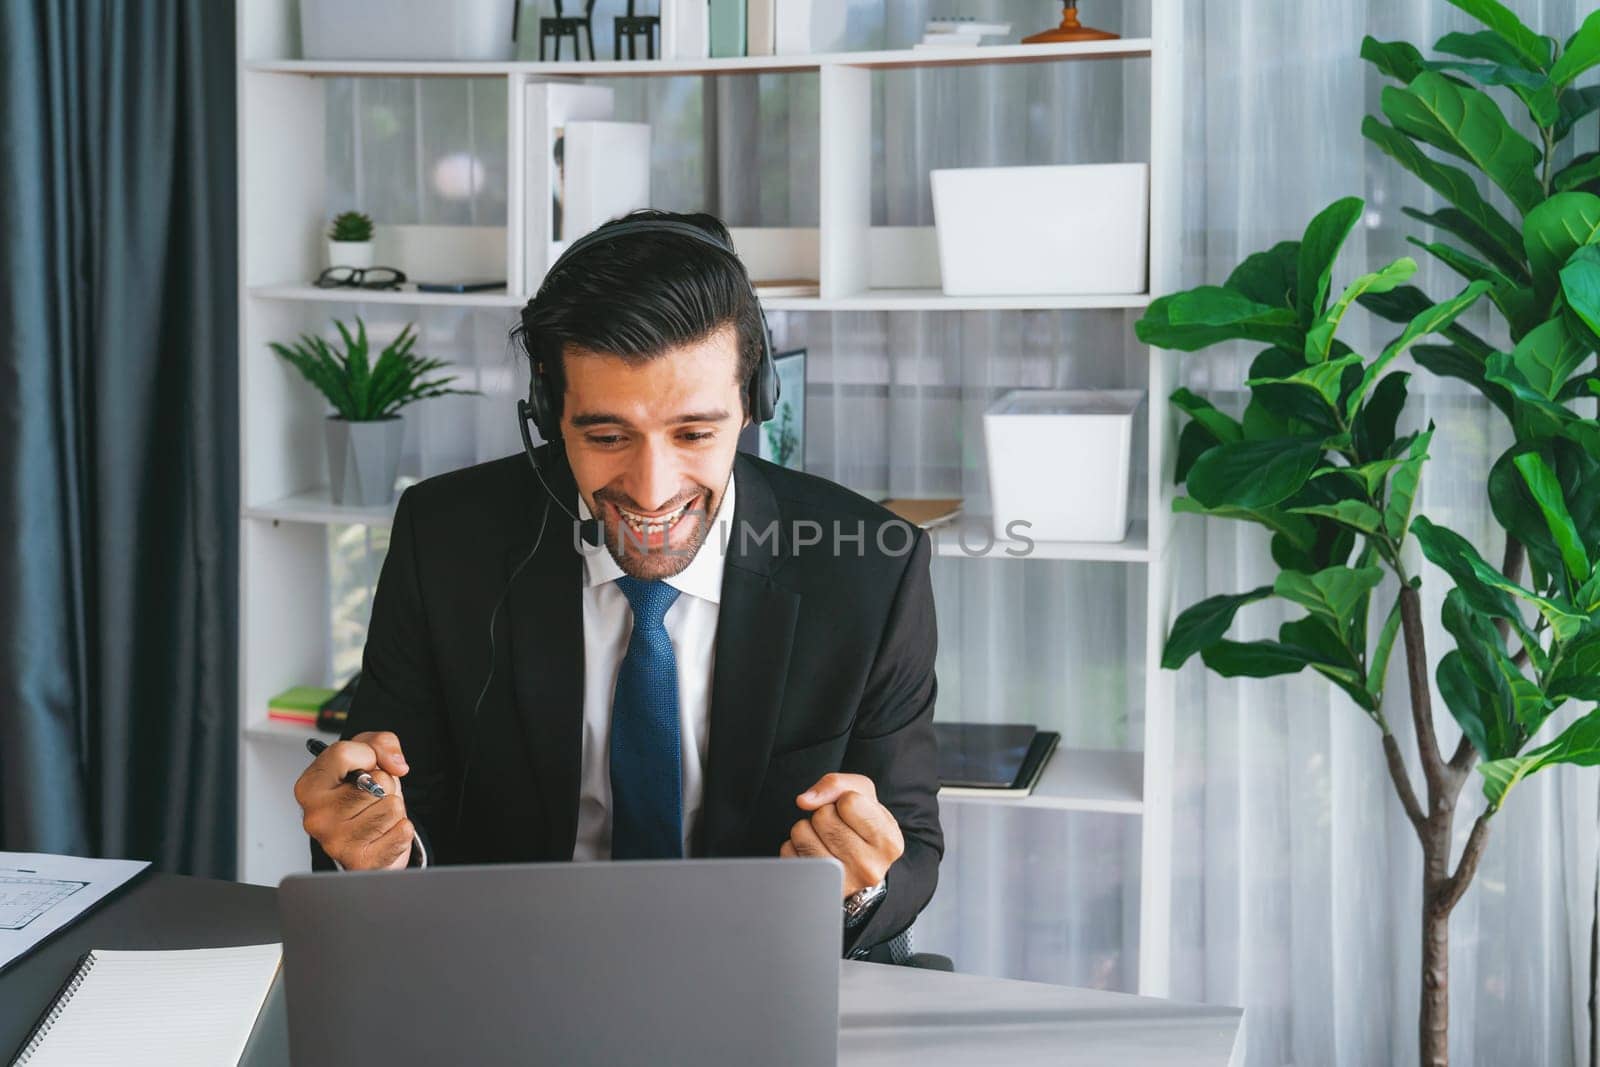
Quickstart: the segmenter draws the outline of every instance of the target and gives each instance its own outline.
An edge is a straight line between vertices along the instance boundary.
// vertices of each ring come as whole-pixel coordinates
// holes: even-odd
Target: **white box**
[[[976,168],[931,171],[932,197],[944,293],[952,295],[1040,295],[1144,293],[1147,284],[1148,164],[1147,163]]]
[[[515,58],[515,44],[511,38],[513,14],[518,0],[299,0],[303,58],[342,60],[426,60],[505,61]],[[519,35],[538,35],[537,18],[527,17],[518,28]]]
[[[1117,542],[1126,539],[1133,425],[1145,395],[1142,390],[1014,390],[1004,395],[983,415],[995,539],[1015,539],[1019,533],[1035,540]],[[1018,519],[1031,524],[1009,532],[1007,526]]]
[[[650,205],[651,127],[646,123],[588,120],[565,123],[564,184],[562,242],[564,247],[610,220]]]

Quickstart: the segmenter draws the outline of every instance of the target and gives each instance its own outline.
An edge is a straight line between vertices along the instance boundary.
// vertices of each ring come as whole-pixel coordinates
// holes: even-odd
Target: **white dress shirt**
[[[612,812],[609,755],[611,712],[617,676],[632,631],[632,611],[616,581],[623,573],[607,547],[583,544],[584,584],[582,595],[584,666],[582,753],[575,861],[611,858]],[[731,475],[710,531],[688,566],[665,582],[681,592],[663,619],[675,655],[679,696],[684,856],[698,826],[703,804],[703,773],[706,760],[716,633],[728,537],[725,529],[734,513],[735,488]],[[578,502],[581,519],[593,517],[581,496]]]

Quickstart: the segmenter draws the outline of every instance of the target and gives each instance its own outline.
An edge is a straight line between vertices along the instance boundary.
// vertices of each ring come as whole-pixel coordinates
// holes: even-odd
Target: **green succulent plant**
[[[412,353],[416,338],[412,324],[407,324],[396,339],[383,349],[375,362],[369,360],[369,345],[363,320],[357,316],[358,331],[354,337],[342,322],[334,321],[345,343],[342,352],[320,337],[302,333],[299,342],[291,346],[270,341],[269,346],[323,394],[341,419],[354,422],[377,421],[391,417],[403,407],[416,401],[446,395],[479,395],[477,391],[448,388],[454,377],[423,379],[428,375],[448,365],[445,361],[425,358]]]
[[[335,216],[327,233],[330,240],[342,242],[364,242],[372,239],[374,232],[374,225],[370,217],[362,212],[348,211]]]

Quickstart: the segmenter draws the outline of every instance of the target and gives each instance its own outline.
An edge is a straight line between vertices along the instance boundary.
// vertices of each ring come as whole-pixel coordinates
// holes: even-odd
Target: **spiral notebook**
[[[33,1067],[93,1067],[100,1064],[128,1067],[182,1064],[236,1064],[241,1056],[282,961],[280,943],[225,948],[149,951],[92,951],[86,955],[43,1015],[15,1062]]]

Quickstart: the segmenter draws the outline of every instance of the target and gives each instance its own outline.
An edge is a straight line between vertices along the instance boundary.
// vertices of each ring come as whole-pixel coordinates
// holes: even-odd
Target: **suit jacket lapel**
[[[515,698],[547,823],[548,860],[570,859],[575,843],[581,775],[584,665],[581,556],[573,549],[570,517],[552,504],[538,552],[512,587],[507,604]],[[543,471],[552,491],[575,509],[576,492],[564,463],[551,461],[549,449],[544,449]],[[535,488],[529,529],[536,531],[544,508],[543,491]],[[527,546],[513,551],[512,567],[526,555]]]
[[[762,785],[780,713],[800,600],[799,594],[777,583],[773,576],[789,550],[787,532],[781,529],[781,515],[769,484],[754,463],[742,455],[735,462],[737,505],[728,548],[720,605],[710,709],[709,741],[700,853],[716,856],[733,847]],[[756,543],[771,528],[776,534]]]

